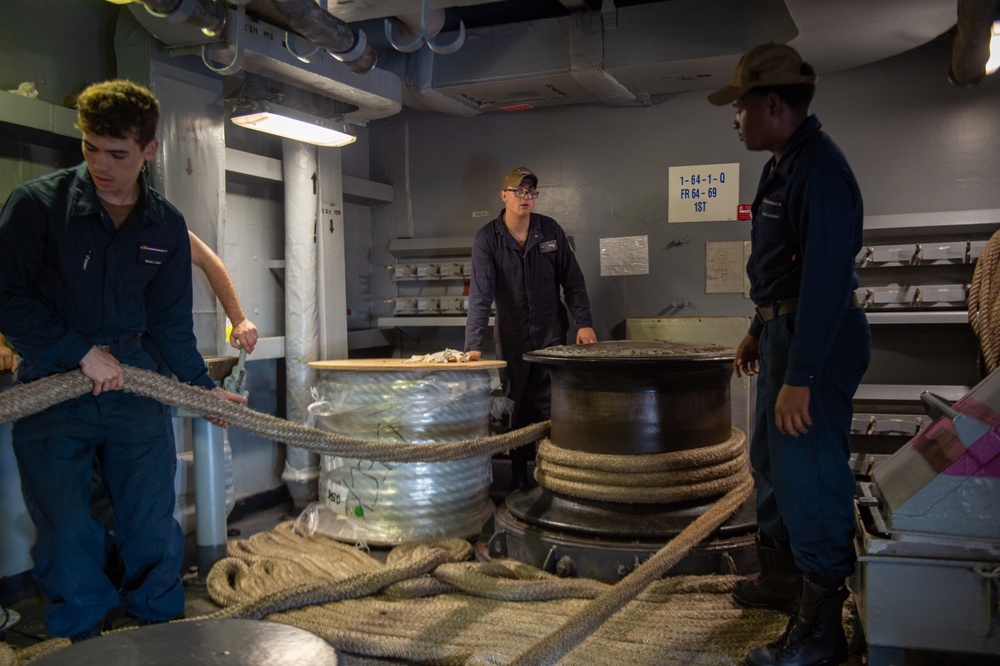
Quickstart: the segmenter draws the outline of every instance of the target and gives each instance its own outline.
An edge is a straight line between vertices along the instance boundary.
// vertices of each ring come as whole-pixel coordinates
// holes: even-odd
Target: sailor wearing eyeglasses
[[[464,347],[472,360],[479,360],[483,335],[487,327],[492,302],[496,304],[494,339],[497,358],[506,361],[506,368],[501,371],[504,395],[514,402],[511,427],[515,429],[548,419],[550,414],[550,381],[547,368],[523,360],[522,354],[554,345],[565,345],[569,325],[567,306],[578,328],[576,344],[597,343],[584,277],[563,229],[553,218],[531,212],[538,196],[538,177],[526,167],[516,167],[507,172],[500,195],[506,206],[496,218],[478,231],[473,244],[469,305]],[[528,487],[527,462],[533,454],[533,446],[522,446],[511,451],[513,486]]]

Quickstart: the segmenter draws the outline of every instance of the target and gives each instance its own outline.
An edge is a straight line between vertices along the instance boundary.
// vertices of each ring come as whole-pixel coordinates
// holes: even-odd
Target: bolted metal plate
[[[78,643],[34,661],[37,666],[78,666],[82,664],[99,664],[103,666],[174,666],[180,664],[187,666],[334,666],[339,663],[336,651],[323,639],[305,630],[275,622],[227,619],[181,621],[147,626],[108,634]]]

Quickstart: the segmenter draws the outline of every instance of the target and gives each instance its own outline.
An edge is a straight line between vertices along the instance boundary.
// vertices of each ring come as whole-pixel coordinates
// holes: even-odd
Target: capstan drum
[[[730,386],[734,350],[720,346],[656,341],[614,341],[583,345],[553,347],[524,354],[526,360],[545,365],[552,376],[550,438],[540,443],[535,474],[540,486],[527,491],[513,491],[498,510],[491,534],[480,542],[480,558],[510,557],[563,576],[583,576],[613,582],[628,574],[683,530],[735,484],[736,475],[746,475],[746,436],[731,425]],[[671,574],[751,573],[757,566],[753,542],[756,527],[752,496],[708,539],[695,548],[672,569]]]

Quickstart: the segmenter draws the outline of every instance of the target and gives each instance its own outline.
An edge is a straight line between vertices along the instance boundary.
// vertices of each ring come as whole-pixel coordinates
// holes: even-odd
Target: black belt
[[[796,312],[799,300],[797,296],[792,298],[780,299],[768,305],[756,307],[756,314],[762,322],[766,322],[776,317],[789,314]],[[849,304],[849,308],[861,308],[862,306],[853,292]]]
[[[794,313],[797,309],[799,299],[796,297],[792,298],[782,299],[777,300],[770,304],[763,306],[759,306],[755,308],[758,317],[762,322],[766,322],[776,317]]]
[[[95,345],[100,349],[109,353],[115,356],[127,354],[141,347],[141,336],[137,334],[129,338],[121,339],[112,341],[104,345]]]

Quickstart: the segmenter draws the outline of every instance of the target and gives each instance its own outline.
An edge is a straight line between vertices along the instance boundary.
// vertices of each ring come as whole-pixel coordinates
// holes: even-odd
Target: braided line
[[[667,503],[719,496],[739,486],[747,473],[747,451],[745,435],[734,427],[729,439],[713,446],[659,454],[631,455],[612,455],[584,453],[558,447],[546,438],[540,443],[535,476],[539,484],[548,489],[568,496],[594,500],[634,504]]]
[[[380,442],[335,434],[281,419],[226,400],[202,388],[184,384],[151,371],[124,365],[125,391],[193,412],[209,418],[217,418],[250,433],[322,454],[391,462],[437,462],[487,456],[533,442],[547,433],[550,422],[537,423],[518,430],[490,437],[439,443],[410,444],[395,442]],[[17,419],[39,412],[63,401],[89,393],[94,385],[79,369],[16,386],[0,394],[0,423]]]
[[[749,497],[753,487],[752,480],[747,472],[739,484],[686,528],[652,557],[579,612],[565,622],[562,627],[531,647],[514,661],[512,666],[540,666],[555,664],[607,621],[613,615],[634,599],[653,582],[660,578],[692,548],[705,539]]]
[[[1000,290],[1000,251],[1000,231],[993,234],[977,261],[967,299],[969,322],[979,342],[980,352],[976,362],[981,376],[985,376],[1000,366]]]

